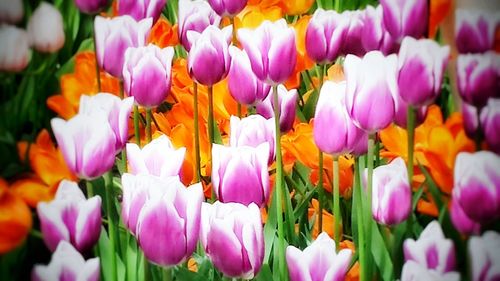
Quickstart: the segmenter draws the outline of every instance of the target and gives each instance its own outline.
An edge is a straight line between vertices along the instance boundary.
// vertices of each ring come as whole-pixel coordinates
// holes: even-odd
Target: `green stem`
[[[173,280],[172,276],[172,272],[171,268],[162,268],[162,281],[169,281]]]
[[[354,199],[356,202],[356,210],[355,210],[357,218],[358,242],[358,247],[360,270],[360,281],[364,281],[368,280],[366,268],[367,264],[365,256],[365,233],[363,225],[363,209],[362,205],[363,203],[361,197],[362,191],[360,179],[360,170],[358,164],[359,160],[357,156],[355,159],[354,172],[355,176],[354,181],[355,192],[354,193]]]
[[[140,137],[139,119],[140,118],[139,114],[139,110],[138,105],[134,105],[134,131],[136,143],[139,147],[141,146]]]
[[[323,231],[322,227],[323,221],[323,216],[322,218],[324,203],[324,197],[323,176],[323,168],[324,160],[322,151],[318,149],[319,162],[319,166],[318,177],[319,175],[318,184],[318,191],[319,211],[319,234]]]
[[[93,186],[91,182],[92,181],[86,180],[87,197],[89,198],[93,197],[95,193],[94,192]]]
[[[210,147],[214,143],[215,143],[214,133],[215,129],[214,124],[214,118],[213,99],[213,88],[212,86],[208,86],[207,90],[208,90],[208,103],[209,108],[208,117],[208,131],[210,143]]]
[[[365,213],[365,221],[366,245],[367,254],[365,256],[366,275],[368,275],[369,270],[368,266],[371,264],[371,260],[370,256],[368,252],[370,248],[371,228],[373,219],[372,218],[372,187],[373,175],[374,153],[374,147],[376,132],[369,135],[368,143],[367,164],[367,182],[365,206],[364,205]],[[366,280],[371,280],[370,276],[366,276]]]
[[[341,0],[336,0],[335,3],[335,11],[339,12],[340,14],[341,10]]]
[[[100,75],[100,71],[97,54],[96,40],[95,37],[95,27],[96,26],[92,25],[93,36],[94,44],[94,54],[95,60],[96,76],[98,92],[101,92],[101,86]],[[94,18],[95,20],[95,17]]]
[[[283,177],[282,164],[282,158],[280,140],[281,135],[280,128],[280,112],[277,87],[275,84],[273,87],[274,110],[275,126],[276,150],[276,164],[275,187],[276,207],[276,215],[278,227],[278,251],[280,275],[280,280],[288,280],[287,275],[287,269],[286,265],[284,245],[285,245],[282,206]]]
[[[407,167],[409,184],[411,185],[413,176],[414,158],[414,146],[415,124],[415,110],[412,106],[408,106],[407,117],[407,122],[408,142],[407,149],[408,163]]]
[[[104,174],[103,179],[104,177],[106,195],[105,198],[106,209],[109,221],[108,228],[110,242],[111,268],[112,266],[111,275],[112,276],[111,280],[117,280],[117,266],[115,245],[117,241],[115,240],[116,236],[115,222],[114,222],[112,213],[113,195],[113,190],[112,173],[109,171]]]
[[[151,280],[150,275],[150,265],[148,260],[143,253],[142,258],[143,258],[144,274],[144,280],[147,281]],[[140,252],[139,250],[138,253]]]
[[[339,245],[341,238],[340,232],[341,226],[341,222],[342,220],[340,212],[340,201],[339,182],[339,178],[340,174],[339,167],[338,156],[334,156],[333,161],[333,174],[334,172],[333,179],[334,186],[333,193],[333,198],[334,206],[333,204],[334,218],[334,232],[336,248],[337,253],[340,250]]]
[[[199,126],[198,101],[198,87],[197,83],[193,80],[193,94],[194,122],[194,128],[195,132],[194,133],[195,155],[195,178],[196,182],[199,182],[201,178],[201,171],[200,167],[201,163],[200,150]]]
[[[152,115],[152,111],[151,108],[147,108],[146,111],[146,133],[147,143],[150,143],[152,139],[151,124]]]
[[[242,112],[241,114],[242,110],[242,106],[241,103],[238,102],[237,105],[237,115],[240,119],[242,116]]]

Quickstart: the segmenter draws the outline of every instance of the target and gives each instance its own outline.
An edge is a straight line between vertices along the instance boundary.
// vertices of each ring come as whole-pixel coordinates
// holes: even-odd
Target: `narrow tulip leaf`
[[[271,281],[276,279],[273,279],[273,275],[270,268],[268,264],[263,264],[260,271],[254,280],[257,281]]]
[[[317,190],[317,188],[314,188],[314,189],[306,193],[305,195],[300,202],[300,203],[297,204],[294,211],[294,215],[296,218],[301,216],[301,214],[307,211],[309,204],[309,203],[315,194]]]
[[[436,203],[438,210],[441,210],[443,206],[444,202],[442,200],[442,195],[437,185],[432,178],[432,177],[425,167],[419,163],[418,162],[419,167],[423,173],[426,181],[435,203]]]
[[[295,222],[296,218],[293,211],[291,200],[290,191],[288,187],[288,183],[287,185],[285,181],[284,186],[284,191],[285,215],[285,219],[286,233],[285,238],[289,243],[294,244],[298,241],[296,241],[295,228]]]
[[[138,273],[139,269],[137,266],[139,257],[137,244],[134,237],[131,235],[127,235],[127,248],[125,251],[126,273],[126,280],[131,281],[138,280]]]
[[[264,263],[268,263],[271,254],[272,246],[273,246],[276,235],[277,220],[276,215],[276,201],[274,197],[270,200],[270,204],[267,211],[267,220],[265,223],[264,228],[265,250]]]
[[[112,279],[112,269],[111,254],[112,254],[110,245],[110,241],[107,233],[105,228],[103,226],[101,229],[100,237],[98,241],[97,245],[99,249],[100,257],[100,263],[102,278],[103,276],[102,280],[107,281],[115,281],[113,280]]]
[[[391,257],[385,243],[383,238],[376,223],[372,220],[371,241],[371,251],[374,260],[379,270],[382,280],[390,281],[394,280],[394,269]]]

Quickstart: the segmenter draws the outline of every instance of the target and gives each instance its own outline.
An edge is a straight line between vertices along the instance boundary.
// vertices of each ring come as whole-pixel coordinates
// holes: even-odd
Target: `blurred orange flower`
[[[315,0],[281,0],[279,5],[283,10],[285,14],[290,15],[301,15],[307,13],[313,4]]]
[[[160,17],[158,21],[154,25],[151,30],[148,38],[148,42],[156,45],[160,47],[160,48],[164,48],[168,46],[174,46],[179,44],[178,35],[178,29],[176,24],[172,26],[170,22],[164,17]]]
[[[255,28],[259,26],[264,20],[276,21],[283,17],[283,11],[279,6],[280,0],[250,0],[247,5],[235,18],[235,23],[236,29],[243,28]]]

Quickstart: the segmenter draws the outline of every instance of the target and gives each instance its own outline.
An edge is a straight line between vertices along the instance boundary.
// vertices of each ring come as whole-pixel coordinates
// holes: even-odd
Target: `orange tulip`
[[[164,17],[160,17],[158,21],[154,25],[151,30],[147,41],[156,45],[160,47],[160,48],[164,48],[168,46],[174,46],[179,44],[178,35],[178,29],[176,24],[172,26],[170,22],[166,19]]]
[[[307,13],[310,9],[314,2],[314,0],[283,0],[281,1],[280,2],[280,6],[287,15],[301,15]]]

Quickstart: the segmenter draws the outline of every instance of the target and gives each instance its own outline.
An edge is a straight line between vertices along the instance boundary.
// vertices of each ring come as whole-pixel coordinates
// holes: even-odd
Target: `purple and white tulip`
[[[74,2],[77,7],[81,12],[89,14],[95,14],[102,10],[103,9],[108,5],[108,0],[74,0]]]
[[[494,151],[495,153],[500,154],[500,98],[490,98],[484,108],[482,108],[480,116],[481,126],[486,142],[490,150]]]
[[[133,17],[137,21],[151,17],[153,18],[153,22],[156,22],[160,16],[162,11],[164,8],[167,0],[119,0],[118,3],[118,15],[129,15]]]
[[[419,38],[426,35],[427,27],[428,26],[426,22],[421,21],[428,18],[428,11],[429,9],[427,1],[417,0],[381,0],[380,3],[383,9],[383,18],[384,24],[387,30],[395,40],[400,42],[404,36],[410,36],[418,39]]]
[[[456,47],[460,53],[482,53],[491,50],[493,50],[495,41],[495,31],[498,24],[500,24],[500,18],[493,13],[488,11],[475,9],[473,10],[458,9],[455,13],[455,35]]]
[[[202,215],[200,239],[208,257],[213,262],[214,266],[226,276],[234,278],[251,279],[258,273],[262,265],[264,257],[264,235],[260,210],[256,204],[252,203],[247,206],[237,203],[222,203],[217,201],[212,204],[202,203]]]
[[[347,31],[341,47],[341,54],[346,55],[350,54],[358,56],[363,56],[366,52],[363,47],[362,40],[362,34],[364,27],[363,20],[364,10],[347,10],[342,13],[342,16],[346,18],[348,23]]]
[[[476,107],[465,102],[462,102],[461,105],[462,113],[464,128],[466,134],[469,138],[474,139],[474,137],[477,132],[478,122],[478,118],[477,109]]]
[[[215,12],[220,16],[222,17],[227,16],[233,17],[243,10],[247,4],[248,0],[207,0],[210,5]]]
[[[331,281],[344,280],[348,271],[352,256],[352,251],[349,249],[343,249],[336,253],[335,245],[335,241],[330,238],[327,233],[322,232],[313,243],[302,251],[293,246],[288,246],[286,250],[286,259],[291,281],[306,281],[314,280]]]
[[[23,1],[21,0],[13,0],[9,1],[0,1],[0,23],[4,23],[15,24],[22,20],[24,15],[24,8]]]
[[[191,43],[188,39],[187,35],[188,31],[195,31],[201,34],[209,25],[219,26],[221,19],[210,6],[208,2],[203,0],[197,0],[193,1],[189,0],[179,0],[178,21],[178,27],[179,41],[189,53],[191,47]]]
[[[409,105],[402,99],[401,95],[397,95],[395,99],[395,105],[396,109],[395,110],[394,123],[399,126],[406,129],[407,128],[408,108]],[[415,121],[415,127],[416,127],[423,123],[427,114],[428,106],[422,106],[416,108],[416,113],[414,123]]]
[[[500,277],[500,250],[500,234],[494,231],[487,231],[481,236],[475,236],[470,238],[468,245],[469,258],[472,270],[471,279],[473,281],[489,281],[498,280]]]
[[[27,30],[31,46],[33,46],[37,51],[51,53],[56,52],[63,47],[65,40],[65,35],[63,25],[63,19],[61,14],[58,9],[53,6],[53,5],[46,2],[41,2],[39,6],[33,11],[33,13],[29,19],[27,26]]]
[[[404,265],[402,270],[401,281],[460,281],[460,275],[457,271],[452,271],[444,273],[428,268],[412,260],[408,260]]]
[[[276,144],[275,137],[275,124],[274,118],[266,119],[262,116],[258,114],[255,114],[241,119],[235,116],[231,116],[230,121],[230,126],[231,130],[230,135],[230,146],[235,147],[245,146],[256,147],[263,143],[268,143],[269,147],[269,153],[268,164],[270,164],[274,161],[275,155],[275,148]]]
[[[288,91],[284,85],[280,84],[277,88],[278,96],[278,100],[280,112],[280,129],[282,133],[285,133],[292,129],[295,119],[296,106],[298,97],[298,93],[296,89]],[[256,105],[256,112],[264,117],[268,119],[274,117],[274,106],[273,89],[271,88],[269,93],[265,99],[261,102]]]
[[[18,72],[24,69],[29,63],[31,58],[29,46],[29,40],[28,33],[24,30],[13,26],[5,25],[0,25],[0,71]]]
[[[456,229],[461,233],[467,235],[478,234],[480,233],[481,225],[469,218],[460,205],[456,200],[452,199],[449,212],[450,212],[450,217],[451,221]]]
[[[41,226],[44,242],[51,251],[55,251],[58,245],[62,241],[66,241],[74,246],[79,251],[83,253],[91,249],[94,244],[98,241],[101,230],[101,198],[98,196],[86,199],[83,193],[75,182],[64,180],[60,183],[54,199],[50,202],[40,202],[37,206],[37,211]]]
[[[392,37],[386,29],[383,20],[383,10],[381,5],[376,6],[378,7],[367,6],[361,18],[363,24],[363,28],[361,32],[361,41],[362,45],[366,51],[378,50],[382,51],[386,55],[392,53],[397,50],[398,45],[394,41]]]

